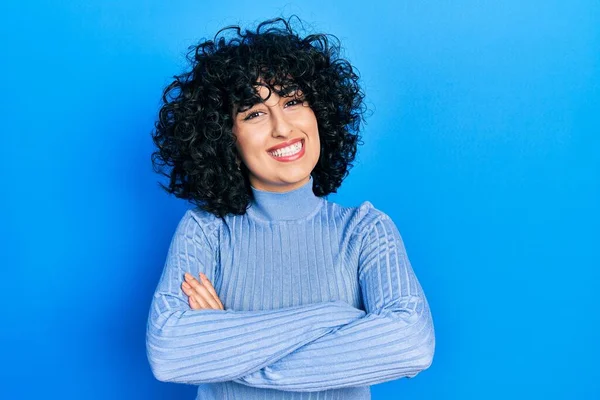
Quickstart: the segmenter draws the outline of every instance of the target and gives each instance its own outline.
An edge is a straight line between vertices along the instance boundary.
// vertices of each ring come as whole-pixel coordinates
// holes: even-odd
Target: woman
[[[232,27],[219,31],[213,40],[201,43],[190,52],[191,69],[166,88],[154,138],[158,150],[152,155],[155,167],[169,166],[170,183],[166,190],[197,205],[186,212],[177,227],[152,301],[147,328],[147,352],[152,371],[158,380],[198,385],[198,399],[308,399],[318,391],[321,399],[370,399],[370,385],[416,375],[431,365],[435,346],[434,330],[428,302],[409,262],[401,236],[390,217],[365,200],[359,207],[344,207],[323,198],[339,188],[355,157],[365,97],[352,66],[339,55],[340,47],[331,35],[318,34],[301,38],[283,18],[261,22],[254,32]],[[236,35],[228,39],[219,35],[231,29]]]

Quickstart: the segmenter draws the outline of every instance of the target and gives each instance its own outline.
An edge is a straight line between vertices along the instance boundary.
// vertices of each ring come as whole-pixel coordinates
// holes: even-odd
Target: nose
[[[272,133],[273,137],[282,136],[289,136],[293,129],[293,126],[286,116],[282,108],[276,106],[271,109],[272,125]]]

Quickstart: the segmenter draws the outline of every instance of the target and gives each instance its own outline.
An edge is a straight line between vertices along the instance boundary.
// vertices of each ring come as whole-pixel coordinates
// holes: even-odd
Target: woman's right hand
[[[182,284],[182,290],[188,297],[188,302],[191,308],[195,310],[204,309],[209,309],[224,310],[224,307],[217,294],[214,288],[206,276],[202,273],[198,274],[202,283],[198,282],[192,275],[186,272],[185,275],[185,280]]]

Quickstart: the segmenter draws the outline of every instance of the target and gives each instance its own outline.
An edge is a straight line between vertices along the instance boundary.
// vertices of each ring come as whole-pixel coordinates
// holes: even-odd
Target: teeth
[[[277,150],[273,152],[270,152],[270,154],[276,157],[290,156],[295,154],[299,152],[302,148],[302,141],[300,141],[290,146],[280,149]]]

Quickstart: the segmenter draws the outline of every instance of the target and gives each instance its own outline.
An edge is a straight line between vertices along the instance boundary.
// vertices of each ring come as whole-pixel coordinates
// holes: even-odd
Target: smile
[[[300,141],[287,147],[277,150],[273,152],[268,152],[273,158],[279,161],[292,161],[296,160],[300,158],[304,155],[305,151],[304,140]]]

